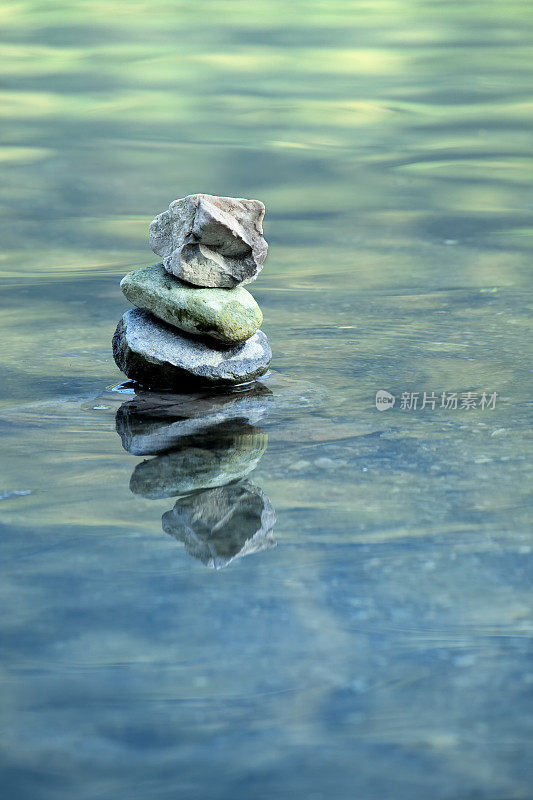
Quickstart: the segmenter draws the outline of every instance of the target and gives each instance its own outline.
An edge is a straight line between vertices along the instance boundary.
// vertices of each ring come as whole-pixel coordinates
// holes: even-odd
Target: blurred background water
[[[2,781],[8,800],[127,798],[295,798],[309,800],[531,800],[532,791],[531,532],[531,319],[532,205],[532,6],[527,2],[400,0],[263,0],[6,2],[0,8],[1,313],[0,462]],[[267,204],[268,261],[252,292],[262,307],[274,357],[272,373],[254,396],[175,404],[112,388],[122,379],[111,358],[109,339],[126,305],[117,284],[126,270],[155,261],[147,242],[147,225],[172,199],[195,192],[260,198]],[[477,408],[441,409],[441,392],[475,393]],[[395,408],[379,413],[373,399],[381,388],[397,396]],[[417,409],[402,408],[403,393],[421,393]],[[423,392],[438,394],[437,407],[420,409]],[[480,408],[481,393],[497,393],[495,408]]]

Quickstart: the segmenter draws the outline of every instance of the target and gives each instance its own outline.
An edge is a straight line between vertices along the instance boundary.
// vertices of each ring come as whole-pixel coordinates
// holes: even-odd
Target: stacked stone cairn
[[[259,329],[263,318],[259,306],[244,286],[257,278],[267,254],[267,245],[261,229],[266,207],[260,201],[199,194],[176,200],[150,224],[149,234],[151,248],[163,259],[162,263],[139,269],[125,276],[120,285],[125,296],[135,307],[124,314],[117,327],[113,339],[113,355],[117,365],[128,377],[147,388],[182,391],[199,386],[222,387],[249,383],[267,372],[271,359],[271,352],[266,335]]]

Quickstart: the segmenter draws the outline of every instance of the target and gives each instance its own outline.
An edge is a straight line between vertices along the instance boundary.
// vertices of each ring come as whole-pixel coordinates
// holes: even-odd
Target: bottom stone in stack
[[[118,367],[127,377],[151,389],[183,389],[190,385],[236,385],[250,382],[264,374],[268,369],[271,359],[271,352],[266,335],[260,330],[243,343],[231,346],[220,346],[206,343],[206,340],[194,338],[159,320],[144,310],[134,308],[125,313],[119,323],[113,337],[113,356]]]

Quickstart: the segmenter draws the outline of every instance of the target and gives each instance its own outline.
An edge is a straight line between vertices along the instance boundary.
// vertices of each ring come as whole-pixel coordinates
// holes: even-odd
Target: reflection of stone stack
[[[226,566],[232,560],[276,545],[272,531],[275,521],[275,513],[267,496],[246,477],[256,468],[266,448],[267,436],[256,424],[266,417],[273,398],[269,389],[262,384],[255,384],[246,391],[229,393],[198,391],[179,394],[136,390],[136,396],[117,410],[116,427],[125,449],[134,455],[155,456],[137,464],[131,476],[130,488],[133,493],[151,499],[175,496],[179,498],[172,510],[163,515],[163,530],[185,545],[188,552],[208,566],[218,568]]]
[[[266,256],[267,244],[263,237],[262,224],[265,208],[260,201],[196,194],[173,202],[150,226],[150,242],[152,249],[164,259],[163,263],[129,273],[120,284],[126,297],[137,307],[125,313],[118,325],[113,338],[113,355],[118,366],[128,377],[150,388],[178,390],[196,385],[223,386],[250,382],[267,371],[271,358],[271,351],[265,334],[261,331],[262,313],[255,300],[242,286],[256,279]]]

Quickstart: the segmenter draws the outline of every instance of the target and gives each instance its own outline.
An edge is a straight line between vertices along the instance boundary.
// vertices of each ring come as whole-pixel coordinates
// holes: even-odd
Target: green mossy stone
[[[159,264],[139,269],[128,274],[122,280],[120,286],[127,299],[137,307],[146,310],[171,325],[188,333],[209,337],[228,344],[244,342],[255,334],[262,322],[262,312],[252,295],[243,286],[231,289],[211,288],[201,288],[189,286],[167,272],[163,265]]]

